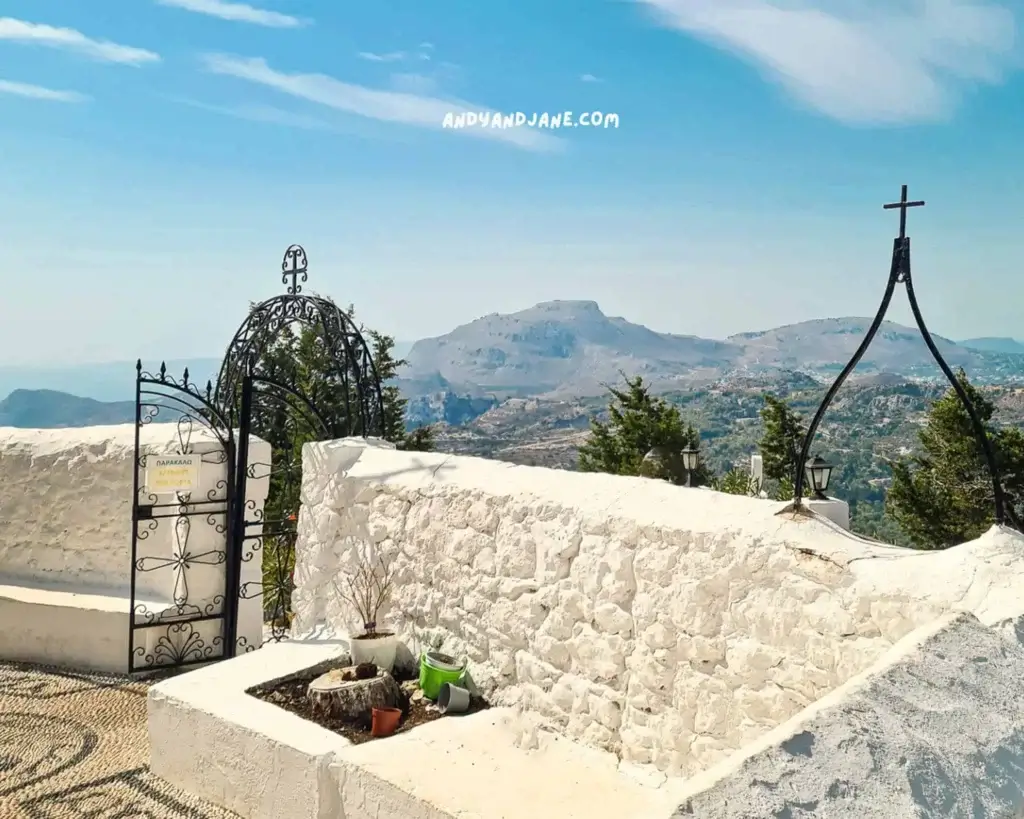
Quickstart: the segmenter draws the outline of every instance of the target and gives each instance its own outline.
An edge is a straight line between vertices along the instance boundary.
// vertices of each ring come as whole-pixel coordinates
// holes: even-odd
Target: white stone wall
[[[626,761],[652,764],[670,775],[689,775],[723,759],[866,668],[909,631],[956,607],[972,609],[981,619],[1006,618],[1019,606],[1024,561],[1014,549],[963,547],[941,553],[918,553],[865,542],[820,519],[777,514],[782,504],[639,479],[548,470],[464,457],[402,452],[350,440],[306,445],[294,602],[296,631],[356,627],[332,586],[351,567],[360,540],[370,541],[395,564],[397,584],[388,618],[416,650],[429,645],[468,658],[474,681],[499,704],[523,703],[574,739],[617,752]]]
[[[0,575],[6,580],[127,591],[130,580],[131,512],[133,485],[134,424],[65,429],[28,429],[0,428]],[[212,489],[222,498],[224,490],[215,488],[226,476],[226,464],[218,463],[219,443],[196,427],[193,450],[211,461],[202,466],[203,494]],[[178,426],[171,423],[152,423],[141,428],[141,444],[145,453],[165,454],[178,451]],[[251,445],[251,460],[269,460],[267,444],[253,437]],[[172,527],[164,525],[152,541],[170,547]],[[210,544],[198,524],[190,535]],[[253,485],[253,497],[266,495],[266,486]],[[169,503],[168,496],[161,496],[159,503]]]
[[[135,425],[131,424],[96,427],[40,430],[0,428],[0,585],[12,599],[41,607],[105,609],[127,613],[131,573],[133,469]],[[188,604],[215,610],[224,594],[225,564],[211,565],[200,556],[226,548],[224,535],[227,464],[220,443],[196,424],[189,441],[192,451],[203,456],[200,490],[189,499],[201,513],[188,518],[186,550],[194,559],[181,572],[173,556],[182,551],[178,541],[185,536],[174,494],[152,497],[144,485],[145,469],[140,469],[140,502],[169,505],[155,511],[160,518],[140,521],[136,556],[149,571],[136,572],[136,604],[155,617],[187,593]],[[176,423],[151,423],[139,430],[143,454],[178,453],[183,432]],[[258,597],[241,603],[239,629],[252,645],[262,640],[261,602]],[[246,486],[253,518],[262,508],[270,483],[263,473]],[[167,627],[138,633],[138,652],[151,655]],[[250,461],[270,463],[270,446],[256,437],[250,440]],[[259,560],[243,564],[243,582],[260,580]],[[63,592],[98,596],[108,602],[78,601]],[[201,626],[212,639],[220,621]],[[61,634],[43,635],[60,645]]]
[[[128,588],[131,520],[133,429],[131,425],[77,429],[43,430],[0,428],[0,574],[7,583],[67,584],[96,589]]]

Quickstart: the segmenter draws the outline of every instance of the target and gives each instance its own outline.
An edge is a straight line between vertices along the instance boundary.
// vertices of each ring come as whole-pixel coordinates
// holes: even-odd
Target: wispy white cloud
[[[398,62],[410,60],[431,61],[433,58],[434,44],[429,42],[421,42],[414,51],[375,52],[361,51],[357,56],[361,59],[373,62],[383,63]]]
[[[481,113],[491,110],[465,102],[406,92],[379,90],[344,82],[322,74],[287,73],[273,70],[263,58],[247,58],[214,54],[204,56],[205,68],[212,73],[230,76],[268,87],[283,93],[347,113],[375,120],[441,131],[446,114]],[[539,131],[522,128],[472,128],[452,130],[453,134],[475,136],[505,142],[527,150],[542,151],[557,150],[562,147],[562,141]]]
[[[953,111],[960,91],[971,84],[1000,82],[1007,71],[1019,66],[1016,49],[1015,20],[1009,3],[992,0],[635,0],[653,10],[662,23],[737,54],[758,66],[766,75],[780,83],[794,97],[832,118],[851,124],[894,124],[942,119]]]
[[[313,131],[331,131],[340,130],[323,120],[265,105],[253,105],[219,106],[187,98],[170,98],[175,102],[200,110],[246,121],[268,124]]]
[[[68,103],[76,103],[88,101],[89,97],[73,91],[57,90],[36,85],[4,80],[0,79],[0,94],[5,94],[40,100]]]
[[[61,28],[28,22],[13,18],[4,17],[0,19],[0,40],[35,44],[78,52],[100,61],[123,64],[138,65],[160,61],[160,56],[152,51],[91,38],[76,30],[69,28]]]
[[[582,82],[593,83],[601,82],[600,78],[599,78],[592,74],[585,73],[580,76],[580,79]]]
[[[406,58],[405,52],[397,52],[382,53],[366,52],[359,52],[357,56],[361,59],[373,62],[395,62],[403,60]]]
[[[160,5],[174,7],[231,21],[248,23],[273,28],[296,28],[306,25],[307,21],[294,16],[254,7],[245,3],[222,0],[155,0]]]

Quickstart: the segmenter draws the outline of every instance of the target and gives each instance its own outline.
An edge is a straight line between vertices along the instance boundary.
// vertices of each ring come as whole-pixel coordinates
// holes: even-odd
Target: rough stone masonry
[[[362,442],[341,441],[308,445],[304,450],[303,501],[295,576],[295,629],[356,626],[332,589],[334,579],[351,570],[359,544],[368,542],[394,563],[396,588],[387,618],[413,648],[432,645],[468,659],[473,678],[497,704],[521,705],[570,738],[617,754],[628,763],[652,765],[667,776],[692,776],[741,750],[872,665],[905,635],[951,611],[972,611],[987,625],[1023,612],[1024,553],[1020,539],[997,530],[979,541],[939,553],[922,553],[866,542],[823,521],[777,515],[780,504],[634,478],[562,472],[433,453],[408,453]]]

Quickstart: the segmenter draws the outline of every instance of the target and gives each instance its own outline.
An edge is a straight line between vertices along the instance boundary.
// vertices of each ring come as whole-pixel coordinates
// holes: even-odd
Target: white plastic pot
[[[470,694],[468,690],[450,683],[444,683],[441,687],[437,701],[438,710],[443,714],[454,713],[462,713],[469,709],[470,701]]]
[[[392,633],[371,638],[357,636],[349,638],[349,643],[352,665],[358,665],[362,663],[373,663],[379,668],[388,672],[392,671],[395,663],[398,644],[398,637]]]

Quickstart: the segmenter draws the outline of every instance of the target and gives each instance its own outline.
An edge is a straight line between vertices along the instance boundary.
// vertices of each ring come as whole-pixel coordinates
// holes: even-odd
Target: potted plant
[[[355,610],[362,622],[362,632],[349,638],[352,665],[371,663],[390,673],[394,666],[397,648],[397,637],[393,632],[378,629],[377,616],[390,598],[393,578],[391,567],[383,557],[374,558],[362,554],[355,571],[346,577],[342,587],[336,581],[332,581],[339,598]]]

